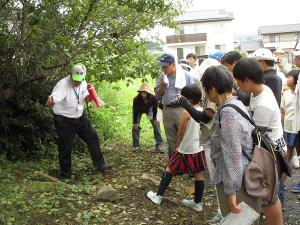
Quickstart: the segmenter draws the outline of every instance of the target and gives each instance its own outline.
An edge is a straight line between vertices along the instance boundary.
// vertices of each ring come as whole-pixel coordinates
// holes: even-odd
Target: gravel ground
[[[287,182],[288,189],[287,190],[285,193],[286,210],[284,215],[285,221],[285,225],[300,225],[300,200],[298,200],[297,194],[295,194],[291,192],[292,186],[299,182],[300,178],[300,169],[294,169],[292,178],[288,179]]]

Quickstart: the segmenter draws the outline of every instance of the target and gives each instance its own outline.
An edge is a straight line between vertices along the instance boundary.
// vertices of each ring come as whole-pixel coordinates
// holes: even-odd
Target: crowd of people
[[[297,161],[300,154],[300,92],[298,78],[300,70],[300,51],[294,52],[294,59],[292,64],[285,59],[283,50],[277,49],[273,54],[269,49],[260,48],[246,58],[242,58],[239,52],[231,51],[224,54],[219,51],[212,51],[206,59],[200,62],[194,53],[187,54],[186,60],[176,61],[172,54],[163,54],[157,61],[162,70],[155,83],[154,93],[147,83],[142,83],[133,100],[132,111],[132,143],[134,151],[140,151],[140,122],[142,114],[146,114],[152,125],[157,152],[164,153],[163,140],[158,117],[158,108],[162,109],[162,121],[165,132],[168,156],[168,163],[162,176],[157,192],[149,191],[146,196],[155,204],[161,204],[164,194],[175,175],[187,174],[195,179],[195,192],[194,199],[183,199],[182,204],[197,211],[203,211],[202,197],[204,192],[205,176],[205,170],[208,170],[212,184],[214,184],[218,201],[218,210],[211,222],[216,223],[231,212],[238,214],[241,210],[238,205],[242,201],[246,203],[259,213],[263,213],[268,225],[283,225],[283,217],[287,175],[280,172],[277,197],[271,201],[249,195],[245,189],[244,174],[253,152],[253,141],[252,132],[255,126],[234,108],[224,106],[233,105],[254,121],[256,127],[265,127],[270,129],[269,136],[276,150],[286,152],[287,159]],[[81,64],[75,64],[71,75],[64,78],[57,83],[47,101],[47,105],[53,106],[54,122],[58,137],[58,147],[60,171],[60,178],[71,178],[71,158],[73,142],[77,134],[87,144],[95,171],[105,172],[109,167],[105,161],[100,146],[99,138],[89,119],[84,112],[84,104],[92,100],[85,81],[86,67]],[[292,187],[292,192],[297,193],[300,200],[300,181]]]
[[[203,206],[201,201],[204,187],[204,170],[208,169],[212,183],[216,186],[219,208],[213,222],[219,221],[230,212],[239,213],[238,203],[243,201],[259,213],[263,212],[267,225],[283,224],[283,215],[285,203],[284,194],[286,190],[286,174],[281,171],[276,197],[271,201],[251,196],[245,189],[244,176],[249,160],[242,152],[252,157],[253,141],[252,133],[254,126],[237,111],[225,105],[235,105],[253,120],[257,128],[262,127],[270,129],[268,135],[277,150],[285,152],[289,161],[294,154],[297,160],[300,153],[299,128],[299,111],[300,107],[298,81],[300,62],[300,52],[294,52],[294,68],[284,57],[283,50],[277,49],[274,54],[268,49],[261,48],[257,50],[247,58],[242,58],[239,52],[233,51],[223,54],[219,51],[214,51],[198,66],[196,54],[191,53],[186,56],[186,60],[181,60],[177,64],[173,55],[165,54],[158,59],[163,71],[156,81],[155,92],[163,105],[163,121],[168,145],[169,161],[166,169],[162,176],[157,192],[149,191],[146,196],[155,204],[161,204],[164,193],[171,181],[174,174],[188,174],[195,178],[195,197],[191,200],[183,199],[182,204],[197,211],[201,211]],[[300,182],[292,187],[292,192],[300,194]],[[194,126],[197,122],[201,126]]]

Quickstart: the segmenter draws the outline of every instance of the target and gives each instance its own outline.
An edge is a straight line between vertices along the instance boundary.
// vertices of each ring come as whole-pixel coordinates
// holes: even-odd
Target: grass
[[[101,98],[106,102],[106,106],[102,109],[99,110],[99,115],[100,119],[94,119],[93,122],[97,127],[99,131],[102,135],[105,143],[106,140],[111,141],[112,137],[119,139],[126,143],[131,143],[132,114],[132,104],[133,98],[137,95],[137,91],[143,81],[142,79],[138,79],[133,81],[131,80],[127,82],[125,81],[121,81],[114,84],[104,83],[100,86],[99,91]],[[154,146],[155,144],[152,127],[145,113],[142,117],[140,125],[142,127],[141,134],[141,145],[148,146]],[[154,79],[147,77],[148,82],[152,89],[154,89]],[[164,133],[162,122],[161,124],[162,133]]]

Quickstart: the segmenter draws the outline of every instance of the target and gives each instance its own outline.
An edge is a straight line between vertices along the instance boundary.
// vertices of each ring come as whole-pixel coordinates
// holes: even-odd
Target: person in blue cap
[[[109,168],[105,162],[103,155],[100,148],[99,137],[91,122],[84,112],[84,106],[87,100],[89,102],[89,94],[87,88],[87,82],[85,81],[86,71],[86,67],[82,64],[77,64],[73,66],[71,75],[62,79],[57,83],[48,99],[46,104],[53,107],[55,128],[58,136],[58,152],[60,169],[60,173],[59,177],[63,179],[69,179],[71,176],[71,162],[72,146],[76,135],[82,139],[88,146],[94,168],[95,171],[104,172]]]
[[[166,137],[168,145],[168,151],[169,157],[173,151],[176,147],[176,141],[177,135],[181,114],[183,110],[178,103],[175,103],[177,96],[181,91],[184,86],[188,85],[193,83],[193,78],[177,64],[177,66],[175,62],[175,58],[170,54],[163,54],[158,60],[158,64],[162,67],[162,72],[156,80],[155,88],[154,89],[157,96],[161,98],[161,102],[163,106],[163,124],[165,129]]]
[[[223,59],[224,54],[223,52],[217,49],[212,50],[208,55],[208,58],[212,58],[217,60],[220,61],[221,61],[222,57]]]

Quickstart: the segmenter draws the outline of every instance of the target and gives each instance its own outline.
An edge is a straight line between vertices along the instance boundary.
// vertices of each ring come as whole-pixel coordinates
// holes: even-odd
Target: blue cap
[[[170,54],[163,54],[163,55],[159,57],[158,62],[158,63],[161,67],[165,67],[171,64],[174,64],[175,63],[175,59],[174,56],[173,56]]]
[[[208,54],[208,58],[212,58],[217,60],[221,60],[223,58],[224,54],[225,53],[223,53],[219,50],[216,49],[214,50]]]

